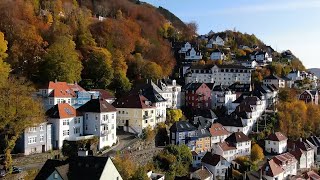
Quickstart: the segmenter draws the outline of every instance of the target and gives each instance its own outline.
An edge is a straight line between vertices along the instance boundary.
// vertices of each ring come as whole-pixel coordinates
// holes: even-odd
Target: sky
[[[254,34],[266,44],[272,46],[275,50],[280,51],[290,49],[303,63],[308,68],[320,68],[320,0],[143,0],[157,7],[161,6],[169,10],[183,21],[188,22],[195,21],[198,25],[198,34],[206,34],[211,30],[216,32],[235,29],[241,32],[245,32],[249,34]]]

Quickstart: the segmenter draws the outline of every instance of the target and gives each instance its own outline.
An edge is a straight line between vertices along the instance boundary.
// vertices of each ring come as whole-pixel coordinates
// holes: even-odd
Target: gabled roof
[[[235,146],[228,142],[224,141],[224,142],[217,143],[217,147],[218,145],[223,151],[227,151],[237,149]]]
[[[130,93],[123,96],[115,101],[112,105],[117,108],[126,108],[143,109],[150,108],[154,108],[156,107],[152,105],[151,101],[150,101],[145,97],[137,92],[133,92],[135,93]]]
[[[266,139],[266,140],[277,141],[282,141],[287,140],[287,137],[280,132],[274,132],[276,133],[271,133]]]
[[[314,136],[311,136],[306,139],[315,146],[318,147],[320,147],[320,139],[318,137]]]
[[[186,121],[179,121],[175,122],[170,128],[170,131],[177,132],[195,131],[197,130],[197,128],[193,126],[193,125]]]
[[[198,138],[211,137],[211,135],[209,131],[207,129],[203,128],[199,127],[201,128],[199,128],[195,131],[196,133],[196,135]]]
[[[211,152],[207,152],[202,159],[201,162],[214,166],[217,166],[219,162],[224,160],[225,162],[226,160],[226,159],[220,155],[216,154],[212,154]]]
[[[107,163],[107,161],[111,161],[112,160],[108,157],[102,157],[89,156],[85,157],[76,157],[70,160],[69,165],[69,174],[68,174],[70,179],[89,179],[96,180],[100,179],[101,175],[104,170]]]
[[[237,82],[235,83],[234,83],[227,88],[229,89],[236,92],[249,92],[251,88],[251,84],[241,84]]]
[[[263,165],[261,169],[265,172],[267,176],[274,177],[282,173],[283,172],[285,171],[280,167],[280,166],[275,163],[273,159],[270,160]]]
[[[163,92],[158,86],[151,81],[147,83],[138,85],[132,90],[128,93],[139,93],[145,97],[150,101],[153,103],[161,102],[165,102],[166,100],[159,94],[162,92]]]
[[[242,122],[241,118],[233,114],[225,117],[221,117],[217,119],[219,120],[215,121],[217,122],[223,125],[223,126],[238,127],[245,127]]]
[[[211,127],[209,129],[210,133],[212,137],[217,136],[229,135],[231,133],[229,132],[219,123],[213,123]]]
[[[41,180],[46,179],[55,171],[56,167],[62,166],[68,163],[69,162],[64,161],[48,159],[43,166],[35,178],[35,180]]]
[[[69,85],[65,82],[54,82],[50,81],[47,87],[49,89],[53,89],[53,90],[49,95],[49,97],[71,97],[69,98],[77,96],[76,95],[74,91],[72,89],[72,85]]]
[[[81,112],[94,112],[98,113],[111,112],[117,112],[116,108],[112,105],[108,103],[108,102],[101,98],[102,99],[98,98],[100,99],[92,99],[83,105],[78,108],[77,110]]]
[[[106,90],[102,89],[91,89],[91,91],[95,91],[99,92],[100,97],[98,98],[107,99],[114,99],[115,97],[115,96]]]
[[[272,158],[276,164],[280,165],[278,166],[287,165],[289,163],[293,163],[297,162],[297,161],[294,155],[288,152],[286,153],[284,153],[276,156]]]
[[[76,109],[69,105],[70,104],[64,103],[60,103],[62,104],[57,104],[48,110],[46,112],[46,116],[50,117],[51,118],[55,118],[60,119],[67,118],[76,117],[78,113],[77,113]]]
[[[210,178],[212,175],[210,171],[205,168],[201,168],[197,170],[192,173],[192,179],[199,180],[204,180]]]
[[[318,174],[312,170],[307,172],[306,171],[305,177],[306,179],[310,178],[310,180],[320,180],[320,178],[319,174]]]
[[[54,169],[59,173],[60,177],[64,180],[67,180],[68,178],[69,164],[64,164],[66,165],[59,166]]]
[[[228,137],[224,140],[227,142],[232,143],[236,143],[250,141],[250,139],[242,132],[235,132],[233,133]]]

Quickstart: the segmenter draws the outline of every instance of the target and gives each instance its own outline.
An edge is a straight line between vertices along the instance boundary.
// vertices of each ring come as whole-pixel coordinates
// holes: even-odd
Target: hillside
[[[187,28],[186,24],[180,19],[175,15],[168,10],[160,6],[157,10],[168,20],[172,23],[174,27],[180,30],[182,30],[186,28]]]
[[[43,84],[50,80],[55,80],[73,82],[78,82],[86,88],[106,88],[117,91],[130,89],[132,83],[145,79],[159,79],[170,75],[175,65],[175,59],[172,54],[169,39],[177,39],[177,30],[156,8],[146,3],[130,0],[81,0],[77,1],[67,0],[58,0],[54,1],[48,0],[36,1],[26,0],[2,0],[0,4],[0,32],[4,32],[4,38],[8,43],[8,56],[5,61],[10,64],[13,74],[24,76],[38,84]],[[174,23],[182,27],[183,23]],[[178,35],[183,38],[183,32]]]

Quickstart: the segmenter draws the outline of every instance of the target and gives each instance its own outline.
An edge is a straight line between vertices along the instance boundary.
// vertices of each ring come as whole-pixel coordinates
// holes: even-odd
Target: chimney
[[[55,79],[55,83],[57,83],[57,79]]]
[[[259,171],[259,180],[262,180],[262,167]]]

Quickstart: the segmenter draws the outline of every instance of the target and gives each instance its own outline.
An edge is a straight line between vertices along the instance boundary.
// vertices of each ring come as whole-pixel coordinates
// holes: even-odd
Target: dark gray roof
[[[117,112],[116,108],[113,105],[109,104],[106,100],[100,99],[92,99],[86,103],[78,108],[77,110],[81,112],[95,112],[99,113],[106,112]]]
[[[207,152],[202,159],[201,162],[214,166],[216,166],[220,161],[225,160],[225,161],[227,160],[223,157],[217,154],[212,154],[211,152]]]
[[[245,84],[235,83],[231,85],[227,88],[230,89],[231,91],[240,92],[249,92],[251,88],[251,85],[249,84]]]
[[[204,83],[189,83],[185,85],[185,87],[184,85],[182,89],[187,90],[195,90],[199,89],[202,84],[206,84]]]
[[[196,135],[198,138],[211,137],[211,136],[210,132],[206,129],[200,127],[200,129],[199,127],[197,131],[196,129]]]
[[[232,143],[236,143],[250,141],[250,139],[242,132],[236,132],[232,133],[229,137],[224,140],[227,142]]]
[[[236,114],[232,114],[225,117],[222,117],[217,120],[217,122],[224,126],[239,127],[245,127],[242,122],[241,118],[240,117],[235,115]]]
[[[198,129],[192,125],[192,124],[187,121],[177,121],[179,122],[175,122],[170,128],[170,131],[175,132],[181,132],[194,131]]]
[[[166,100],[158,93],[163,91],[156,85],[152,82],[147,83],[138,85],[131,91],[128,93],[139,93],[145,97],[150,101],[153,103],[161,102],[165,102]]]
[[[35,180],[42,180],[46,179],[55,171],[56,167],[62,166],[68,163],[67,161],[56,160],[48,159],[43,166],[35,178]]]

